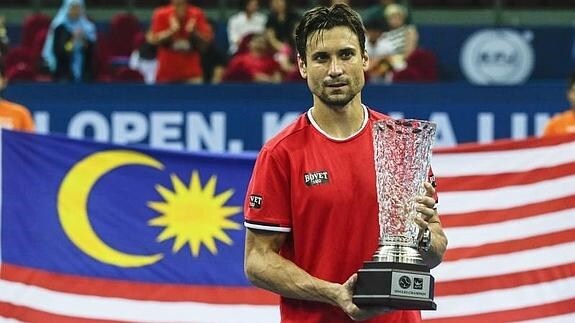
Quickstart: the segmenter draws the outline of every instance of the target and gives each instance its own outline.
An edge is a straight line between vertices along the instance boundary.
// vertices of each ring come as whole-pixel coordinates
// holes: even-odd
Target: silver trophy
[[[359,306],[384,306],[400,309],[436,310],[436,305],[433,301],[434,281],[429,268],[424,264],[420,251],[422,237],[426,239],[413,219],[419,216],[416,210],[416,198],[426,192],[422,184],[427,180],[429,172],[436,125],[428,121],[409,119],[395,120],[389,119],[377,121],[373,128],[376,181],[379,210],[378,214],[380,230],[379,246],[370,261],[365,262],[363,267],[359,270],[353,298],[354,303]]]

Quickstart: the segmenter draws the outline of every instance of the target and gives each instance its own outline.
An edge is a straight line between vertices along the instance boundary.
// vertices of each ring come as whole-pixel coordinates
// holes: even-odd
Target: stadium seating
[[[125,58],[129,57],[134,48],[133,47],[133,42],[135,35],[142,31],[139,20],[135,15],[128,13],[117,13],[110,19],[108,34],[108,43],[109,53],[113,60],[119,58]]]

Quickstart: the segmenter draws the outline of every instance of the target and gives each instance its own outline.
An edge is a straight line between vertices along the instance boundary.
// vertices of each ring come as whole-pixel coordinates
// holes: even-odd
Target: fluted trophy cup
[[[379,245],[371,261],[366,261],[358,273],[358,277],[352,301],[359,306],[378,306],[402,309],[436,310],[436,305],[433,301],[434,281],[429,269],[424,263],[421,255],[422,243],[429,243],[429,232],[421,232],[414,219],[418,216],[416,209],[416,198],[426,192],[423,184],[427,179],[430,167],[432,148],[436,127],[434,123],[428,121],[409,119],[394,120],[390,119],[377,121],[373,128],[377,194],[379,207],[378,213],[380,230]]]

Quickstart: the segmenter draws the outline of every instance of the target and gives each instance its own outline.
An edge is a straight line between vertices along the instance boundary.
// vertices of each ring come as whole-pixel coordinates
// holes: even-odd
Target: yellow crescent
[[[73,166],[62,181],[58,195],[58,213],[61,224],[68,238],[83,252],[101,262],[122,267],[139,267],[152,264],[162,259],[162,254],[148,255],[136,255],[124,253],[112,248],[100,239],[92,227],[87,210],[88,198],[93,187],[100,178],[115,168],[126,165],[144,165],[159,169],[163,168],[162,164],[148,155],[128,150],[101,151],[90,155]]]

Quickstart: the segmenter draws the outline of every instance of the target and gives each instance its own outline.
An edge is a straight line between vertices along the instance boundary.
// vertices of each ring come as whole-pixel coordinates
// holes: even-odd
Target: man
[[[201,64],[200,51],[204,49],[213,38],[213,31],[202,10],[198,7],[189,5],[186,0],[171,0],[171,4],[159,8],[154,11],[151,24],[151,31],[147,40],[153,45],[159,46],[157,54],[158,68],[156,79],[157,83],[171,83],[175,82],[202,83],[203,76]]]
[[[7,85],[7,81],[3,73],[0,68],[0,128],[3,128],[13,130],[33,132],[34,130],[34,124],[29,110],[23,106],[9,101],[3,98],[3,92]]]
[[[370,260],[378,244],[379,230],[372,134],[372,127],[375,120],[389,118],[364,106],[361,101],[361,91],[365,83],[364,74],[369,62],[364,46],[365,36],[360,17],[346,5],[337,4],[329,8],[316,8],[306,12],[296,30],[296,42],[299,70],[313,95],[313,107],[280,133],[265,144],[258,156],[248,189],[244,211],[246,230],[245,272],[253,284],[281,295],[280,311],[283,322],[347,322],[372,318],[371,322],[418,322],[421,318],[419,311],[392,311],[388,308],[362,309],[353,304],[352,295],[357,274],[364,261]],[[447,244],[435,207],[434,188],[426,182],[426,195],[419,197],[417,208],[421,215],[417,222],[421,228],[429,228],[432,236],[431,248],[422,255],[426,264],[433,268],[440,263]]]
[[[575,73],[570,76],[568,83],[568,86],[566,96],[570,104],[570,109],[567,110],[559,114],[552,118],[546,126],[544,130],[543,136],[565,135],[575,133]]]

